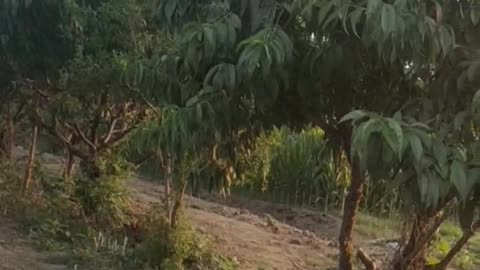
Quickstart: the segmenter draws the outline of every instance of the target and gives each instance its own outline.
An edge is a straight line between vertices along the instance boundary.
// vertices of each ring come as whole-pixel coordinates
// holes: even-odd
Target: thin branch
[[[480,229],[480,220],[473,224],[472,229],[464,232],[462,236],[450,250],[446,256],[437,264],[433,266],[433,270],[446,270],[447,268],[451,263],[454,258],[462,249],[474,235],[476,231]]]
[[[105,92],[98,98],[100,98],[97,109],[96,109],[94,118],[92,123],[90,135],[90,141],[94,143],[96,143],[97,136],[96,135],[98,127],[100,123],[100,120],[102,112],[102,108],[106,106],[105,105],[107,101],[107,95]]]
[[[102,141],[104,142],[102,143],[107,143],[111,138],[111,137],[114,133],[114,131],[116,124],[118,120],[118,118],[114,118],[110,125],[109,131],[108,133]]]
[[[85,154],[79,149],[73,146],[71,142],[68,140],[62,135],[60,133],[57,128],[58,124],[58,119],[54,118],[55,125],[53,127],[48,125],[45,123],[40,115],[37,110],[34,110],[33,117],[32,117],[35,123],[47,131],[50,135],[51,136],[59,140],[76,156],[82,159],[88,159],[88,156]]]
[[[85,143],[94,151],[98,150],[97,149],[97,146],[91,141],[87,138],[85,134],[81,131],[77,124],[76,125],[75,123],[74,128],[76,132]]]
[[[138,89],[135,89],[131,87],[129,87],[130,90],[138,94],[139,96],[146,105],[154,112],[157,117],[157,119],[161,119],[161,115],[158,108],[156,107],[150,102],[147,99]]]
[[[154,152],[150,152],[145,155],[139,160],[134,162],[135,169],[136,167],[137,169],[141,166],[148,160],[156,154]]]

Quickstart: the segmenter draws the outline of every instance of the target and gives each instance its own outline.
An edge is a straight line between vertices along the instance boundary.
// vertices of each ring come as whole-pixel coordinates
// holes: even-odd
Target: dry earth
[[[216,200],[212,198],[200,199],[188,196],[185,201],[187,206],[186,213],[194,226],[201,232],[211,237],[219,253],[232,258],[238,262],[241,269],[247,270],[268,269],[290,270],[301,269],[307,270],[320,269],[331,269],[335,268],[337,249],[335,240],[340,222],[339,217],[302,209],[294,209],[282,205],[238,198],[226,201]],[[58,270],[67,268],[59,265],[46,264],[47,255],[34,250],[26,235],[21,234],[15,224],[5,218],[0,218],[0,270]],[[134,178],[129,181],[133,197],[143,203],[158,203],[162,196],[162,186],[139,178]],[[61,159],[53,155],[45,154],[39,156],[43,165],[54,171],[60,171]],[[379,248],[366,239],[358,238],[361,246],[366,247],[367,252],[379,258],[384,257],[383,251],[384,247]],[[26,153],[20,149],[18,155],[22,156]]]

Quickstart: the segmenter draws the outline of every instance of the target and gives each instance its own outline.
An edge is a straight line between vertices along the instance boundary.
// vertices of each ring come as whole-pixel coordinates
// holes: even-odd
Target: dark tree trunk
[[[423,270],[425,266],[426,259],[425,258],[425,251],[429,241],[438,227],[434,228],[429,228],[428,226],[430,217],[426,215],[418,214],[415,219],[410,232],[408,241],[403,250],[398,253],[392,264],[391,270],[403,270],[407,269],[414,270]]]
[[[352,237],[356,216],[360,202],[361,201],[364,183],[364,178],[357,161],[353,161],[351,168],[351,181],[348,193],[345,199],[345,206],[343,212],[343,217],[341,229],[339,237],[339,246],[340,252],[338,270],[353,270],[353,248]]]
[[[23,194],[25,194],[28,192],[31,182],[35,156],[37,142],[38,128],[35,124],[32,131],[31,144],[29,152],[24,180],[23,190]]]

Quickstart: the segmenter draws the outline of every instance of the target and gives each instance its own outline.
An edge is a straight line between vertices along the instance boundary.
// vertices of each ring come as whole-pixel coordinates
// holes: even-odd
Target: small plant
[[[147,234],[147,239],[139,250],[144,258],[146,263],[149,267],[163,269],[221,269],[225,270],[236,269],[236,265],[229,260],[216,255],[213,251],[211,244],[207,239],[197,233],[180,215],[179,221],[175,227],[171,228],[166,219],[162,217],[154,218],[149,226],[150,230]]]

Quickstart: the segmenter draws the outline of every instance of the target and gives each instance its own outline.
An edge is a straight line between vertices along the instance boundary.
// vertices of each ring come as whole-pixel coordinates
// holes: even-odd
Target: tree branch
[[[454,201],[450,200],[445,203],[444,207],[444,211],[441,212],[435,216],[434,222],[430,228],[417,243],[412,251],[408,253],[408,254],[403,262],[405,267],[409,267],[410,265],[415,259],[426,247],[428,243],[433,237],[436,231],[447,218],[448,217],[447,212],[448,208],[453,202]]]
[[[55,125],[53,127],[48,125],[45,123],[40,115],[37,110],[34,110],[33,117],[32,117],[35,123],[44,129],[52,136],[58,140],[59,140],[76,156],[80,158],[85,160],[89,157],[79,149],[73,146],[71,142],[68,140],[62,135],[60,133],[57,128],[58,124],[58,119],[54,118]]]
[[[102,141],[104,142],[102,143],[107,143],[111,138],[112,134],[113,135],[116,124],[118,120],[118,118],[114,118],[112,122],[110,124],[109,131],[108,133]]]
[[[377,268],[377,267],[372,258],[364,251],[360,248],[357,252],[357,257],[362,263],[365,267],[366,270],[376,270]]]
[[[476,231],[480,229],[480,220],[473,224],[473,225],[471,230],[464,231],[464,232],[462,236],[455,244],[450,250],[446,256],[437,264],[435,265],[430,269],[439,270],[446,270],[449,265],[450,265],[454,258],[462,249],[474,235]]]
[[[97,146],[91,141],[87,138],[85,134],[81,131],[77,124],[75,124],[74,127],[75,131],[84,142],[90,147],[92,151],[96,151],[97,150]]]

